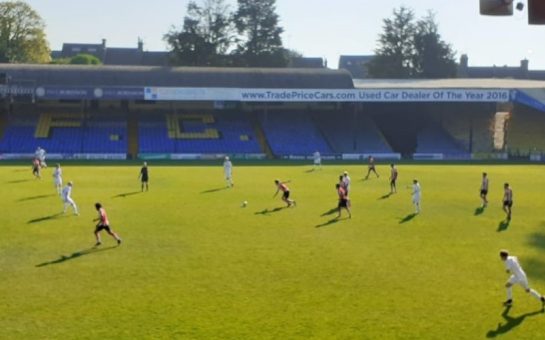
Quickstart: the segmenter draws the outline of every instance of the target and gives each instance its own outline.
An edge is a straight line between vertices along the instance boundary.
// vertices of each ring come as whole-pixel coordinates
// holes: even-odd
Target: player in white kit
[[[319,151],[317,151],[313,154],[314,166],[314,170],[316,170],[316,168],[321,169],[321,156]]]
[[[351,179],[347,171],[344,171],[343,174],[343,181],[347,196],[349,194],[350,190]]]
[[[62,178],[62,170],[59,163],[57,163],[55,168],[53,172],[54,184],[58,194],[61,195],[62,193],[62,183],[63,185]]]
[[[45,161],[45,157],[46,151],[42,148],[40,147],[39,146],[35,152],[35,157],[40,161],[40,165],[42,168],[46,168],[47,166],[47,165]]]
[[[63,213],[66,213],[67,206],[72,206],[75,215],[79,215],[79,214],[76,203],[74,201],[71,197],[72,187],[73,187],[73,183],[71,181],[67,183],[67,185],[63,188],[62,193],[62,199],[64,203],[64,206]]]
[[[224,171],[225,178],[227,182],[227,186],[230,187],[234,186],[234,183],[232,177],[232,163],[229,158],[230,157],[226,156],[223,163]]]
[[[412,203],[414,204],[415,208],[415,212],[417,215],[420,211],[421,199],[421,188],[419,182],[415,179],[413,180],[412,195]]]
[[[500,250],[500,256],[501,260],[505,263],[507,273],[510,273],[511,275],[507,282],[505,286],[507,290],[507,299],[504,303],[505,306],[511,306],[513,298],[512,297],[512,285],[518,284],[522,286],[525,290],[528,293],[541,302],[543,307],[545,304],[545,297],[540,294],[535,290],[529,287],[528,280],[526,274],[521,267],[516,256],[510,256],[507,250]]]

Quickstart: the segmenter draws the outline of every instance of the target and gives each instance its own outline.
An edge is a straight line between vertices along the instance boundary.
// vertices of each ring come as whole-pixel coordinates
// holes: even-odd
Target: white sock
[[[508,287],[507,290],[507,298],[508,300],[512,300],[512,287]]]
[[[530,292],[529,293],[534,297],[539,300],[541,299],[541,295],[536,291],[534,289],[530,289]]]

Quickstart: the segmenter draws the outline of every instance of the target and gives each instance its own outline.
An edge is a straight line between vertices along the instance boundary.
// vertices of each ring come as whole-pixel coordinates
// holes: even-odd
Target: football
[[[247,201],[243,201],[241,205],[242,207],[246,207],[248,203]]]

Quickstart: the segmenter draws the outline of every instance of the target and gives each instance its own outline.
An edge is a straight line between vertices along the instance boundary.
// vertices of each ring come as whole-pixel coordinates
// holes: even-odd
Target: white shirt
[[[481,190],[488,190],[488,178],[484,177],[486,178],[483,178],[481,188]]]
[[[69,199],[71,195],[72,187],[68,185],[64,187],[62,191],[62,197],[65,199]]]
[[[39,160],[44,160],[45,158],[45,150],[40,148],[36,150],[36,154],[37,158],[41,159]]]
[[[350,188],[351,179],[350,178],[347,174],[346,176],[343,176],[343,182],[347,190],[351,189]]]
[[[321,162],[321,156],[319,152],[316,152],[313,154],[314,158],[314,162],[317,163]]]
[[[230,160],[226,160],[225,162],[224,160],[224,170],[226,173],[230,173],[232,169],[232,164]]]
[[[55,168],[55,169],[53,173],[53,177],[56,179],[60,179],[62,175],[62,169],[60,168]]]
[[[503,200],[506,201],[512,201],[513,197],[512,191],[509,187],[504,190],[504,196]]]
[[[508,256],[506,260],[504,261],[505,263],[506,269],[517,278],[526,280],[526,274],[521,267],[516,256]]]
[[[419,197],[421,192],[420,184],[419,183],[415,183],[414,185],[413,183],[413,190],[412,195],[415,197]]]

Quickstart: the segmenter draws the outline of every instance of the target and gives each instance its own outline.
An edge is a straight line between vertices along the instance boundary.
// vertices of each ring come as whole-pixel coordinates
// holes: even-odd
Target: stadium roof
[[[312,89],[353,89],[353,83],[350,74],[344,70],[318,69],[276,68],[245,68],[165,67],[133,66],[90,66],[68,65],[40,65],[0,64],[0,73],[4,73],[10,77],[14,83],[18,81],[32,82],[37,86],[52,85],[75,86],[138,86],[187,87],[259,88]]]
[[[355,88],[360,89],[413,89],[475,89],[486,88],[509,89],[545,89],[545,81],[531,80],[501,79],[414,79],[353,79]]]

